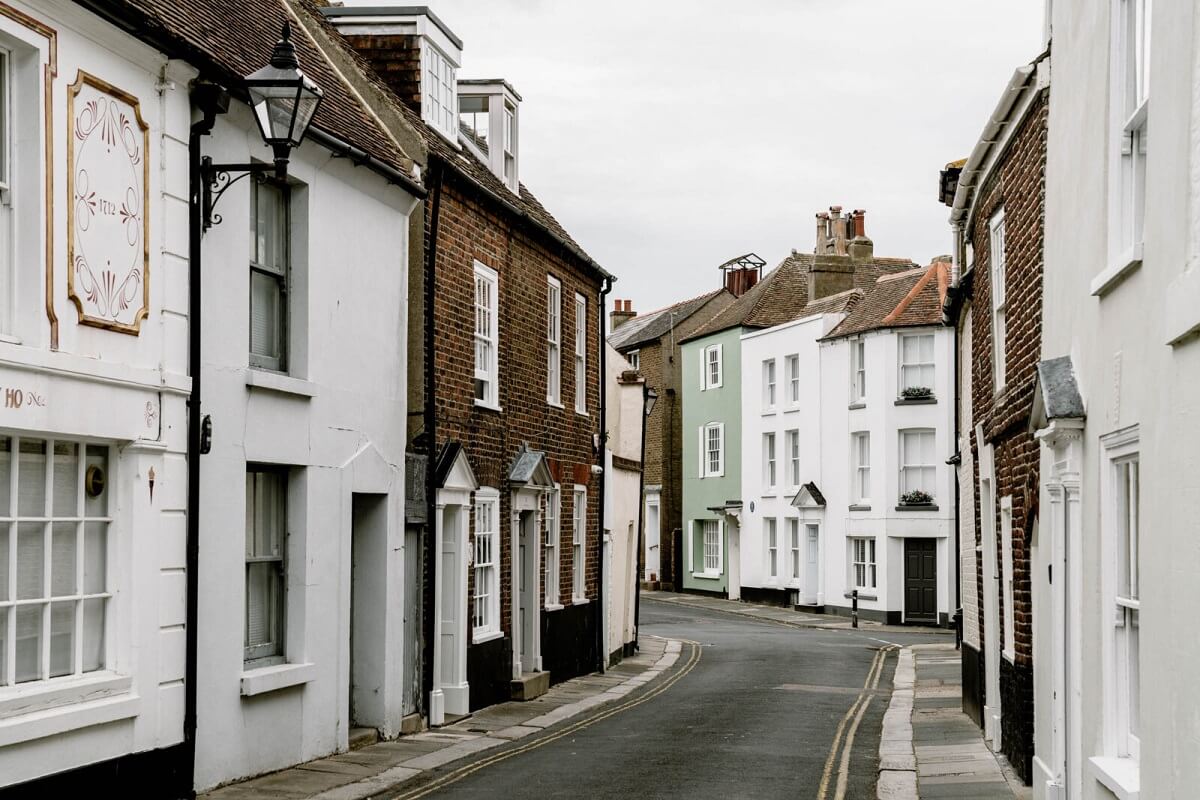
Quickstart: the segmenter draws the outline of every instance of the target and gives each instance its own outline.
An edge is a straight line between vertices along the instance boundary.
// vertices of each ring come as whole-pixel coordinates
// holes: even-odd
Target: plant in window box
[[[933,389],[929,387],[919,386],[905,387],[901,393],[901,397],[906,400],[928,399],[933,397]]]
[[[933,501],[933,497],[928,493],[921,490],[912,490],[901,495],[901,504],[907,506],[913,506],[932,505]]]

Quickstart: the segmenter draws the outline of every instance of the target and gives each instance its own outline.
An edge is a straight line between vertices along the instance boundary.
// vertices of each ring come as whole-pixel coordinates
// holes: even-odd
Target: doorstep
[[[523,673],[519,678],[511,680],[510,689],[511,700],[523,702],[533,700],[543,695],[550,689],[550,675],[549,671]]]
[[[682,655],[682,642],[642,634],[640,653],[624,659],[605,673],[595,673],[559,683],[534,700],[510,701],[481,709],[449,725],[304,763],[295,767],[215,789],[198,797],[202,800],[249,800],[267,797],[277,800],[363,800],[393,791],[425,772],[540,733],[556,724],[612,701],[617,701],[666,675]]]

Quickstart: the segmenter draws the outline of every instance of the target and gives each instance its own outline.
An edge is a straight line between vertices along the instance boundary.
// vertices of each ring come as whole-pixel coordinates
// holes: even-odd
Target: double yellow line
[[[888,653],[895,649],[895,646],[890,645],[877,651],[863,687],[855,701],[840,721],[835,733],[830,752],[826,760],[818,793],[817,800],[826,800],[840,746],[841,755],[833,797],[833,800],[844,800],[848,778],[849,761],[856,732],[861,720],[877,689]]]
[[[524,745],[501,752],[460,768],[427,784],[393,796],[393,800],[416,800],[459,781],[480,770],[515,756],[538,748],[588,727],[598,722],[642,704],[665,692],[694,669],[701,657],[701,648],[697,641],[675,639],[691,646],[691,652],[683,667],[653,689],[603,712],[567,726],[549,735],[538,738]]]

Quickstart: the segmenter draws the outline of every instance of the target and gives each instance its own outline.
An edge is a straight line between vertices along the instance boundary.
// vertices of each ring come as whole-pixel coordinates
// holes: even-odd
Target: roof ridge
[[[876,283],[881,283],[920,274],[924,274],[929,268],[928,266],[924,267],[918,266],[914,268],[900,272],[888,273],[881,275],[876,279]]]
[[[662,307],[649,311],[640,313],[635,318],[645,318],[653,315],[667,312],[677,307],[699,300],[711,297],[723,291],[725,287],[720,287],[718,289],[675,302],[670,305]]]

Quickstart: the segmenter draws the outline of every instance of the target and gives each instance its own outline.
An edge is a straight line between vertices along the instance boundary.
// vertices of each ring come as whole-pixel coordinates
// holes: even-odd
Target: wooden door
[[[937,584],[936,539],[910,538],[905,540],[905,621],[910,622],[937,622]]]

